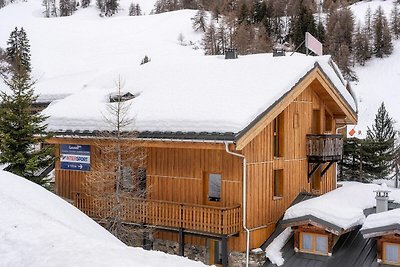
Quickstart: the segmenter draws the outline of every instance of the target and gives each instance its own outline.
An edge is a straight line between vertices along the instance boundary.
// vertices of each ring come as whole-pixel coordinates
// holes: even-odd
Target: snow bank
[[[279,266],[283,265],[284,261],[283,257],[282,256],[281,250],[291,236],[293,231],[292,231],[290,227],[288,227],[274,239],[266,249],[265,252],[266,252],[266,256],[271,262],[271,263],[275,264]]]
[[[344,182],[343,186],[318,197],[301,202],[291,207],[285,212],[284,219],[290,219],[297,218],[302,216],[311,215],[340,227],[344,229],[348,229],[353,226],[360,225],[364,222],[365,218],[363,211],[365,209],[374,207],[376,204],[374,191],[382,187],[375,184],[365,184],[354,182]],[[396,202],[400,202],[400,190],[394,189],[388,196]]]
[[[125,245],[100,226],[77,209],[60,198],[37,185],[30,182],[25,179],[0,170],[0,266],[7,266],[98,266],[146,266],[150,267],[161,266],[204,266],[203,264],[180,257],[152,251],[146,251],[142,249],[129,247]]]

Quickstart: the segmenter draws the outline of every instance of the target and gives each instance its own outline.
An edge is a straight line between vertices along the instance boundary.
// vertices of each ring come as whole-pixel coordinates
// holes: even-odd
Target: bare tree
[[[137,133],[134,129],[134,121],[130,115],[133,95],[123,91],[124,85],[120,77],[116,83],[116,92],[110,95],[110,102],[108,106],[107,114],[103,114],[109,130],[101,132],[98,136],[95,142],[95,148],[96,160],[92,165],[92,169],[87,176],[85,183],[85,190],[88,198],[92,200],[94,216],[99,218],[101,224],[115,236],[128,244],[133,244],[138,237],[139,230],[127,224],[127,222],[137,222],[138,215],[145,209],[146,203],[144,199],[146,195],[146,184],[145,151],[142,144],[137,140]]]

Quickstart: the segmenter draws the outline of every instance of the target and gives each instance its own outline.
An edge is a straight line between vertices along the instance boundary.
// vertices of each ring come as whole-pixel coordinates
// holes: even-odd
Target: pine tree
[[[373,23],[374,37],[374,53],[376,57],[381,58],[385,55],[389,55],[393,52],[393,48],[390,31],[386,17],[385,17],[383,9],[379,6],[374,15]]]
[[[38,176],[37,172],[44,167],[46,167],[53,161],[51,148],[45,148],[38,151],[37,146],[49,137],[45,132],[46,126],[44,123],[46,117],[39,114],[31,114],[31,105],[36,99],[33,87],[34,83],[30,75],[30,62],[25,62],[24,54],[29,54],[30,52],[28,41],[25,34],[26,42],[14,49],[11,42],[8,51],[9,53],[13,51],[12,57],[14,61],[12,72],[12,77],[9,79],[4,79],[5,84],[10,88],[11,94],[3,92],[0,95],[1,100],[0,109],[0,163],[8,165],[7,170],[18,175],[25,177],[30,180],[39,184],[44,184],[46,181],[44,177]],[[12,40],[17,29],[9,36]]]
[[[391,20],[390,22],[391,26],[391,30],[395,38],[398,39],[400,36],[400,12],[398,7],[398,3],[394,2],[393,3],[394,5],[392,10],[391,13]]]
[[[308,32],[312,34],[313,35],[315,35],[316,31],[316,26],[314,18],[312,13],[311,10],[306,7],[303,3],[303,1],[301,1],[299,10],[297,14],[292,21],[292,32],[293,36],[292,39],[293,43],[296,48],[298,47],[304,42],[305,38],[305,33]],[[305,52],[305,47],[303,44],[299,50],[299,51],[304,52]]]
[[[363,155],[362,150],[363,140],[356,138],[349,138],[344,141],[343,158],[339,163],[339,174],[340,180],[349,181],[355,181],[364,182],[363,161]]]
[[[30,53],[30,47],[25,30],[22,27],[19,31],[17,26],[11,33],[8,41],[6,51],[8,60],[10,64],[14,67],[19,67],[18,64],[20,64],[27,72],[31,72]]]
[[[382,103],[377,112],[374,123],[371,130],[368,126],[367,135],[363,148],[365,160],[364,168],[368,177],[366,178],[387,178],[390,173],[391,173],[396,150],[395,145],[396,132],[394,129],[394,122],[386,110],[384,103]]]
[[[129,7],[129,10],[128,15],[131,16],[136,16],[136,5],[132,2]]]
[[[83,8],[87,8],[90,4],[90,0],[81,0],[81,7]]]
[[[71,1],[69,0],[60,0],[59,3],[59,13],[61,17],[64,16],[70,16],[72,14],[71,7]]]

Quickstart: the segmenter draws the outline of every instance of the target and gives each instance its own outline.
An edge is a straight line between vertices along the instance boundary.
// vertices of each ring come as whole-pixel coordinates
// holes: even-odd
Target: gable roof
[[[346,107],[354,115],[356,111],[356,105],[340,76],[336,73],[329,56],[315,57],[300,55],[273,58],[271,54],[260,54],[240,57],[234,60],[224,60],[222,56],[200,56],[175,59],[170,62],[158,62],[154,60],[135,69],[116,70],[96,79],[79,92],[53,103],[43,113],[48,117],[48,130],[55,132],[77,131],[82,132],[92,132],[98,130],[110,130],[104,118],[107,113],[107,96],[116,90],[112,80],[119,76],[124,78],[126,87],[122,90],[128,90],[141,95],[127,102],[132,103],[129,113],[136,119],[132,129],[149,134],[155,133],[202,133],[203,137],[212,132],[211,136],[225,134],[231,141],[233,132],[234,141],[241,137],[258,119],[275,106],[312,72],[318,71],[334,90]]]

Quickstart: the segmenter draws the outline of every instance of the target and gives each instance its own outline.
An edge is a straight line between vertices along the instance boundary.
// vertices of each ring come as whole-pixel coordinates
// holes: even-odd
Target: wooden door
[[[208,255],[208,264],[210,264],[218,266],[222,266],[222,252],[221,241],[210,239],[209,238]]]

